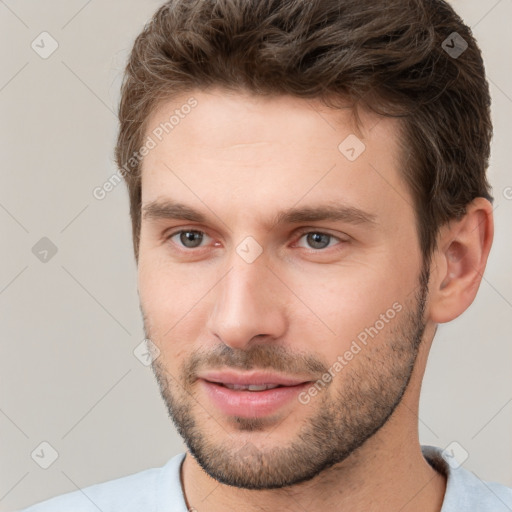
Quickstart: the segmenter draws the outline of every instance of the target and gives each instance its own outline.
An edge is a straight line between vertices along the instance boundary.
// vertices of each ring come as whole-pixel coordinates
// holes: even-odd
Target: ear
[[[481,282],[492,243],[494,232],[493,212],[491,203],[486,198],[478,197],[468,205],[466,213],[462,219],[457,221],[451,221],[440,229],[437,248],[432,257],[432,271],[429,286],[430,297],[429,314],[431,320],[436,323],[442,323],[450,321],[462,314],[473,302]]]

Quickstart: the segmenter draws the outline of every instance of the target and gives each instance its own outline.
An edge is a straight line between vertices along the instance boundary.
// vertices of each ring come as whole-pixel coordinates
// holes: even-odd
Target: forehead
[[[209,91],[193,91],[159,105],[149,117],[145,137],[154,139],[154,148],[144,157],[142,165],[142,205],[161,198],[194,205],[203,210],[209,205],[227,209],[235,209],[240,213],[275,216],[275,212],[286,206],[342,202],[375,215],[402,215],[404,209],[412,210],[412,201],[399,172],[401,160],[400,131],[397,120],[383,117],[358,109],[360,123],[356,124],[351,108],[330,109],[317,100],[307,100],[287,96],[261,97],[213,89]]]
[[[215,147],[226,145],[253,143],[257,140],[272,140],[278,142],[286,138],[290,144],[299,143],[306,127],[308,137],[316,133],[326,141],[326,147],[331,145],[331,140],[324,138],[327,129],[338,137],[344,133],[353,134],[362,140],[370,136],[376,126],[380,126],[375,139],[384,134],[393,136],[398,129],[398,121],[380,116],[361,107],[357,109],[357,114],[348,101],[339,100],[339,108],[329,108],[318,99],[305,99],[287,95],[259,96],[245,92],[234,92],[215,87],[204,90],[193,90],[157,104],[149,115],[146,125],[146,136],[155,136],[155,132],[162,132],[156,134],[156,139],[173,139],[179,152],[180,134],[187,137],[188,141],[197,143],[197,149]],[[288,128],[285,132],[281,128]]]

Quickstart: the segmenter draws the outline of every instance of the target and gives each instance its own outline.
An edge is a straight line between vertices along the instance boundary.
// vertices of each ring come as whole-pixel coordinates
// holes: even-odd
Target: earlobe
[[[467,211],[463,218],[457,221],[453,221],[442,227],[438,235],[438,248],[434,254],[433,261],[436,266],[436,270],[433,274],[430,284],[430,319],[436,323],[443,323],[453,320],[464,312],[472,303],[478,290],[485,268],[492,243],[494,230],[493,222],[492,205],[488,200],[480,197],[473,200],[467,207]]]

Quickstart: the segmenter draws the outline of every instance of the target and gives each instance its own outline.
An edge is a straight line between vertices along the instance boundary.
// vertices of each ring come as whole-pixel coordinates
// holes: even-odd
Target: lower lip
[[[228,415],[247,417],[259,417],[268,415],[273,413],[297,397],[298,394],[307,387],[311,383],[307,382],[293,386],[286,386],[260,391],[252,391],[236,390],[230,389],[222,385],[210,382],[200,378],[199,380],[212,402],[224,413]]]

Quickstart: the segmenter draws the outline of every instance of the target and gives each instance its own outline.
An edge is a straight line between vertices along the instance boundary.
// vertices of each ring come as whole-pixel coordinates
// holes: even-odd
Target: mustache
[[[246,350],[236,349],[224,344],[218,345],[210,350],[201,349],[193,353],[184,364],[182,375],[184,381],[188,386],[197,380],[197,373],[204,370],[225,369],[251,370],[255,369],[262,370],[271,370],[289,375],[297,374],[304,375],[313,375],[312,379],[322,375],[328,371],[328,366],[311,354],[299,353],[292,353],[282,346],[268,343],[255,345]]]

